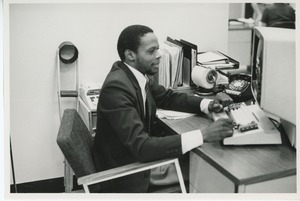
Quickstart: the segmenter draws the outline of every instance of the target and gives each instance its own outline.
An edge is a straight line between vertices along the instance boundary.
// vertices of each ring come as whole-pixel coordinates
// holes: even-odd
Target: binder
[[[183,48],[183,57],[184,57],[182,73],[183,77],[183,83],[189,86],[195,86],[191,78],[191,73],[194,66],[196,66],[197,62],[197,45],[196,45],[185,40],[181,39],[179,42],[182,44]]]

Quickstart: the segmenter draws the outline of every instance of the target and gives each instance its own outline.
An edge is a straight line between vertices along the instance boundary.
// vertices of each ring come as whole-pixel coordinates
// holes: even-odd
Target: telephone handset
[[[252,98],[251,85],[250,87],[251,79],[250,75],[244,74],[236,74],[234,75],[230,75],[229,78],[229,83],[227,88],[226,86],[225,93],[227,93],[232,98],[234,102],[243,102],[251,99]]]

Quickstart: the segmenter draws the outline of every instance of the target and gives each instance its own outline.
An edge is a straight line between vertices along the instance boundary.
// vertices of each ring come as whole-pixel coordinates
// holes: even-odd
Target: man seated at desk
[[[233,128],[231,120],[221,119],[204,128],[198,130],[177,135],[160,137],[160,133],[153,133],[153,121],[156,111],[156,107],[172,110],[187,112],[199,113],[220,112],[225,106],[229,105],[232,101],[230,97],[224,94],[219,94],[213,101],[184,93],[180,93],[167,89],[151,80],[148,76],[157,73],[161,56],[159,52],[159,47],[158,40],[152,29],[148,27],[140,25],[135,25],[127,27],[123,30],[119,37],[117,47],[121,60],[114,63],[102,87],[97,110],[97,130],[94,142],[94,160],[98,171],[101,171],[138,161],[142,162],[175,157],[179,157],[192,149],[201,145],[205,142],[218,141],[233,134]],[[114,180],[106,185],[102,188],[104,192],[109,192],[144,193],[148,191],[150,171],[146,171]]]

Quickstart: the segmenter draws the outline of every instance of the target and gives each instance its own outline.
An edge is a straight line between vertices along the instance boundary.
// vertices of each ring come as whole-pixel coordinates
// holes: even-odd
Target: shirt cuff
[[[206,114],[209,114],[208,106],[211,101],[214,101],[211,99],[203,99],[200,103],[200,110]]]
[[[202,145],[203,143],[203,137],[201,132],[200,129],[198,130],[196,130],[184,133],[181,134],[182,152],[184,154],[189,151],[197,147]]]

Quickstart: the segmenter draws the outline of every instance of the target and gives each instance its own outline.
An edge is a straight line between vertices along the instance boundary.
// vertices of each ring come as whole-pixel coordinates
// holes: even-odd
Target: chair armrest
[[[105,181],[114,179],[128,175],[147,170],[164,165],[172,163],[174,163],[179,160],[176,158],[174,159],[166,159],[155,161],[144,163],[137,162],[111,169],[99,172],[81,177],[79,177],[77,181],[79,185],[89,185],[102,182]]]

